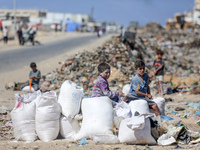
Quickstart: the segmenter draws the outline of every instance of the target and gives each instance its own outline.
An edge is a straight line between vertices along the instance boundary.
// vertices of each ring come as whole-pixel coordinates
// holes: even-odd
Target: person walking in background
[[[3,30],[3,37],[4,43],[7,43],[8,39],[8,30],[6,25]]]
[[[159,94],[163,94],[163,84],[162,84],[164,77],[164,66],[165,66],[164,62],[162,58],[164,53],[163,52],[163,51],[158,49],[156,52],[157,55],[157,59],[154,61],[154,65],[153,63],[155,70],[154,68],[154,72],[156,79],[157,85]]]
[[[20,26],[17,32],[18,37],[19,41],[19,44],[22,45],[24,44],[23,39],[23,35],[21,27]]]

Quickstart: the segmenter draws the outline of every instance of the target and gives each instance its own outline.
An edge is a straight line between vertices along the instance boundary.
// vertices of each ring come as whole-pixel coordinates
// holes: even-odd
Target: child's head
[[[110,66],[106,63],[102,63],[98,65],[98,71],[103,78],[108,79],[110,76]]]
[[[141,60],[137,60],[135,63],[135,68],[138,74],[142,76],[144,75],[145,71],[145,63]]]
[[[33,71],[35,71],[37,67],[35,62],[33,62],[30,64],[30,68],[31,67]]]
[[[158,59],[162,59],[164,52],[162,50],[158,49],[157,48],[156,52]]]

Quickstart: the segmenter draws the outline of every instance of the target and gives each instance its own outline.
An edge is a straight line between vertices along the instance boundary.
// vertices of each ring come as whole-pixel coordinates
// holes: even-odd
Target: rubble
[[[177,92],[192,94],[199,94],[200,92],[199,83],[200,79],[199,75],[200,71],[200,56],[200,49],[199,51],[200,43],[198,40],[200,36],[198,33],[182,31],[167,31],[158,24],[152,23],[138,29],[135,40],[128,40],[123,37],[113,37],[102,46],[91,52],[85,51],[65,60],[64,62],[60,62],[61,68],[51,73],[47,74],[42,77],[40,86],[42,91],[57,90],[65,80],[69,80],[73,81],[84,88],[87,97],[91,95],[91,90],[98,75],[97,65],[102,62],[107,62],[112,66],[111,70],[112,70],[111,76],[109,80],[110,87],[120,91],[124,85],[130,83],[134,72],[134,61],[138,59],[143,59],[146,63],[146,69],[153,81],[154,78],[152,73],[153,69],[153,61],[155,58],[155,53],[156,49],[160,49],[164,51],[165,70],[164,85],[164,92],[167,94],[171,94]]]

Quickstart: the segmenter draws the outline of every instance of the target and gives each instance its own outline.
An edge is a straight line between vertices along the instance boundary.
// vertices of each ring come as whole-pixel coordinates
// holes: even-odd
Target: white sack
[[[15,94],[16,102],[15,108],[11,111],[11,116],[13,124],[14,131],[14,135],[17,140],[30,141],[35,141],[37,137],[36,135],[35,128],[35,103],[39,98],[40,100],[41,93],[40,91],[36,91],[38,92],[30,93],[25,95]]]
[[[55,92],[53,91],[49,92],[47,92],[42,95],[40,100],[37,102],[36,107],[36,131],[38,136],[41,140],[47,142],[56,139],[59,133],[59,120],[61,112],[61,109],[59,104],[57,101],[57,96]]]
[[[84,98],[82,101],[81,109],[82,109],[83,118],[82,125],[80,131],[76,137],[76,139],[89,138],[90,135],[105,134],[105,135],[114,134],[112,133],[113,121],[113,110],[112,106],[111,101],[108,97],[95,97],[93,98]]]
[[[79,132],[80,128],[78,121],[74,119],[68,118],[67,118],[64,116],[63,115],[60,119],[60,133],[63,138],[68,139],[74,139],[76,134]]]
[[[128,104],[123,101],[121,101],[121,102],[116,104],[114,108],[115,116],[120,117],[126,118],[130,118],[132,114],[131,115],[131,110]]]
[[[135,116],[135,113],[138,112],[140,114],[149,114],[150,113],[149,106],[147,102],[148,101],[142,100],[134,100],[130,102],[129,105],[133,116]]]
[[[77,114],[79,113],[80,109],[80,107],[81,101],[84,95],[82,87],[75,85],[77,84],[71,81],[67,80],[62,84],[60,91],[60,94],[58,99],[58,103],[60,103],[62,110],[62,114],[68,118],[72,118]]]
[[[153,100],[151,101],[153,101],[157,104],[159,111],[161,115],[165,115],[165,99],[161,97],[155,97],[157,98],[153,98]],[[151,107],[150,112],[153,113],[154,113],[154,111]]]
[[[124,94],[125,95],[127,95],[129,92],[130,88],[130,84],[126,84],[125,86],[124,84],[122,91]]]
[[[35,91],[33,87],[32,86],[30,91],[30,86],[25,86],[22,90],[22,91],[27,92],[34,92]]]
[[[130,129],[127,125],[127,123],[126,119],[122,120],[121,124],[120,125],[119,132],[118,136],[120,143],[135,144],[156,144],[156,142],[154,138],[152,137],[151,132],[150,121],[147,117],[145,120],[145,124],[143,128],[142,129],[140,128],[134,130]]]

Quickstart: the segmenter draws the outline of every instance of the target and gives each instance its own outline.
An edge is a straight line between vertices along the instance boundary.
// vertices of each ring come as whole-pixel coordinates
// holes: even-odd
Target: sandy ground
[[[94,150],[92,149],[111,150],[120,150],[118,149],[130,150],[135,148],[135,146],[131,145],[118,144],[114,145],[95,145],[91,140],[87,140],[87,145],[83,146],[79,146],[73,141],[58,139],[54,141],[46,143],[39,140],[35,142],[30,143],[24,142],[17,142],[13,137],[12,131],[11,134],[8,134],[0,138],[0,150],[13,149],[20,149],[18,150],[27,149],[34,150],[41,149],[43,150],[48,149],[52,150],[56,149],[59,150],[72,149],[76,150],[89,149]],[[15,103],[14,94],[17,93],[22,93],[24,92],[17,91],[5,90],[4,86],[7,82],[11,81],[15,81],[22,82],[28,80],[28,74],[30,70],[29,66],[16,70],[0,74],[0,107],[3,106],[13,108]],[[51,72],[57,68],[60,68],[60,64],[57,63],[62,61],[78,52],[85,50],[92,50],[101,45],[113,35],[107,35],[100,38],[88,45],[86,44],[82,45],[78,48],[74,49],[69,53],[63,54],[49,59],[42,62],[38,63],[38,68],[41,70],[42,74],[47,74],[45,73]],[[200,103],[199,95],[195,95],[181,94],[183,95],[175,94],[172,95],[163,96],[167,98],[171,98],[175,101],[166,103],[166,106],[173,108],[179,107],[183,107],[187,110],[189,107],[185,105],[185,101],[186,103],[195,102]],[[194,114],[192,114],[187,118],[180,118],[170,113],[166,113],[167,115],[179,120],[180,120],[191,130],[200,132],[200,127],[195,123]],[[73,33],[65,35],[61,33],[51,33],[56,35],[60,38],[55,38],[58,40],[75,36],[79,36],[78,32],[74,34]],[[172,145],[173,146],[150,146],[151,149],[158,150],[163,149],[165,150],[172,149],[176,146]],[[4,47],[1,51],[5,50],[9,50],[13,48],[19,47],[17,41],[13,41],[8,48],[4,45],[0,45],[0,46]],[[44,39],[46,40],[41,40],[49,34],[40,33],[42,34],[40,38],[42,43],[44,43],[51,40]],[[181,146],[187,149],[200,149],[200,146],[192,146],[190,147],[182,145]],[[144,149],[148,149],[148,146],[144,145],[138,145],[137,148]],[[176,113],[184,114],[184,110]],[[82,34],[81,36],[86,36],[86,34]]]

